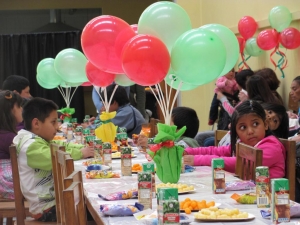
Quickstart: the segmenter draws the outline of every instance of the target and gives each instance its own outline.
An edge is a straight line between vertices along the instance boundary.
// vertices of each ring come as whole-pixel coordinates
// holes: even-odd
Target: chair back
[[[289,181],[289,191],[290,199],[294,201],[295,201],[295,197],[296,173],[296,169],[295,165],[296,161],[296,142],[291,140],[284,139],[280,139],[281,142],[284,146],[286,150],[285,173],[285,179],[286,177]]]
[[[261,166],[262,166],[262,150],[259,149],[245,144],[243,143],[237,143],[236,148],[236,165],[235,172],[241,180],[255,180],[255,171],[256,167]]]
[[[77,225],[87,225],[86,211],[85,206],[84,200],[82,183],[80,182],[73,182],[67,189],[63,190],[63,201],[65,208],[65,214],[66,220],[68,224]]]
[[[17,150],[15,145],[13,145],[9,147],[11,162],[12,166],[12,170],[14,189],[15,203],[16,217],[18,225],[25,225],[24,219],[25,220],[26,218],[26,214],[25,210],[24,199],[23,195],[21,191],[20,183],[20,179],[18,166],[17,155]]]
[[[53,173],[52,171],[54,182],[54,188],[56,193],[59,189],[58,184],[59,184],[57,172],[57,158],[56,151],[58,150],[65,151],[65,147],[57,144],[51,143],[50,146],[51,153],[52,169]],[[59,195],[57,194],[55,199],[56,201],[56,208],[57,222],[60,223],[61,223],[61,209],[60,204],[61,206]]]
[[[74,182],[81,182],[82,184],[83,180],[82,175],[82,171],[73,171],[71,174],[64,179],[64,185],[65,189],[69,187]]]
[[[219,146],[218,145],[220,141],[228,132],[227,130],[215,130],[215,137],[214,135],[215,139],[214,142],[215,140],[215,146]]]

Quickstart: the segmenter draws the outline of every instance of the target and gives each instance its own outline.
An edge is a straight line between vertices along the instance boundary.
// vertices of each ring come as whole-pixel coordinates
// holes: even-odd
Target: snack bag
[[[135,205],[122,205],[110,204],[106,204],[100,205],[100,211],[104,214],[108,216],[131,216],[135,213],[142,211],[144,207],[140,204],[138,203],[133,204]]]
[[[239,181],[235,181],[227,182],[225,183],[226,189],[226,191],[232,191],[245,190],[249,190],[250,188],[254,188],[256,186],[254,182],[253,181],[249,181],[237,180]]]
[[[177,126],[173,125],[172,126],[164,124],[158,123],[157,125],[158,129],[158,133],[155,138],[154,141],[156,144],[152,146],[148,152],[148,155],[153,159],[156,164],[156,173],[160,180],[164,183],[177,183],[180,177],[182,160],[182,158],[184,147],[175,145],[174,141],[177,139],[185,132],[186,128],[184,125],[178,132],[177,130]]]
[[[110,194],[103,196],[105,195],[98,194],[99,197],[103,199],[108,201],[123,200],[134,198],[137,198],[138,196],[138,190],[136,189],[132,189],[132,190],[116,192]]]
[[[117,173],[111,172],[113,171],[97,170],[91,170],[93,171],[86,172],[86,174],[85,174],[87,179],[98,179],[115,178],[120,178],[120,175]]]
[[[112,123],[111,119],[112,119],[116,116],[116,112],[102,112],[102,114],[100,116],[102,123],[95,131],[95,135],[104,142],[113,142],[115,139],[116,135],[116,131],[117,127]]]
[[[239,203],[244,204],[256,204],[256,194],[254,193],[244,194],[240,195],[235,193],[230,197],[235,200]]]

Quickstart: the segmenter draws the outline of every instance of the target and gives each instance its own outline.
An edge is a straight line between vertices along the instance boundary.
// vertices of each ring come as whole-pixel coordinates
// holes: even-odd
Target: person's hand
[[[290,111],[287,111],[288,117],[291,119],[297,119],[298,117],[296,114]]]
[[[148,138],[144,135],[141,134],[141,136],[140,134],[137,142],[137,146],[146,147],[148,144]]]
[[[221,92],[217,92],[217,99],[219,100],[224,96],[226,96],[222,94],[224,93]]]
[[[238,95],[239,100],[242,102],[248,100],[248,95],[245,93],[241,91],[240,91]]]
[[[94,157],[94,148],[92,147],[85,147],[81,149],[82,154],[82,158]]]
[[[296,141],[296,143],[300,142],[300,135],[299,134],[297,135],[292,137],[290,140]]]
[[[89,123],[92,124],[93,124],[96,118],[95,117],[91,117],[89,120]]]
[[[194,164],[194,155],[185,155],[183,156],[184,160],[183,161],[185,165],[188,165],[193,166]]]
[[[105,107],[103,106],[102,106],[99,111],[100,113],[101,115],[101,113],[106,111]]]

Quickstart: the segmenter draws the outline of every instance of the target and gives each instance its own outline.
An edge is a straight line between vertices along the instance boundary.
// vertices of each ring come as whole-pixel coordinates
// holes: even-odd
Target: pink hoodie
[[[232,95],[234,94],[234,92],[238,90],[238,86],[236,80],[234,79],[228,79],[227,77],[223,76],[222,76],[216,80],[216,84],[215,93],[219,92],[217,91],[224,92],[225,92]],[[226,85],[226,81],[228,81],[227,83]]]
[[[263,160],[262,165],[269,167],[270,178],[281,178],[285,176],[285,167],[286,151],[284,147],[278,139],[274,136],[268,136],[257,143],[255,147],[261,149],[263,152]],[[220,157],[224,159],[225,166],[225,170],[234,173],[235,171],[236,157],[231,157],[231,145],[227,146],[222,146],[218,147],[214,146],[207,147],[191,148],[186,148],[185,151],[188,155],[195,155],[194,160],[194,166],[211,166],[211,159]]]

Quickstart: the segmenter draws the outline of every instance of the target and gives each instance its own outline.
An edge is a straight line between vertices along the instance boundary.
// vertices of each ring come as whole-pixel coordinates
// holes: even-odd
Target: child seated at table
[[[194,148],[186,148],[184,154],[184,163],[188,165],[201,166],[211,166],[211,159],[216,158],[223,158],[225,163],[225,170],[234,173],[235,169],[236,159],[235,155],[237,138],[241,142],[251,146],[253,146],[263,151],[263,166],[269,166],[270,178],[282,178],[285,174],[285,166],[286,150],[279,140],[274,136],[271,133],[266,120],[266,115],[265,111],[259,103],[252,100],[247,100],[239,105],[234,112],[232,116],[231,131],[231,145],[216,147],[215,146]]]
[[[194,138],[196,135],[198,131],[199,127],[199,120],[196,112],[194,109],[187,107],[175,107],[172,112],[171,123],[171,125],[176,125],[178,130],[185,126],[186,126],[186,130],[182,136],[178,139],[174,141],[176,141],[178,145],[182,145],[186,148],[187,147],[199,147],[198,143]],[[138,140],[138,146],[147,146],[148,138],[142,135],[141,134]]]
[[[58,117],[57,112],[58,106],[53,101],[40,98],[34,98],[25,104],[22,115],[24,120],[25,128],[19,131],[17,136],[13,139],[13,143],[17,146],[18,159],[20,178],[21,189],[24,196],[29,203],[29,211],[36,220],[43,221],[56,221],[55,196],[53,182],[50,143],[54,137],[58,129]],[[66,151],[70,153],[74,160],[94,156],[93,148],[85,147],[82,145],[72,144],[66,144]]]

